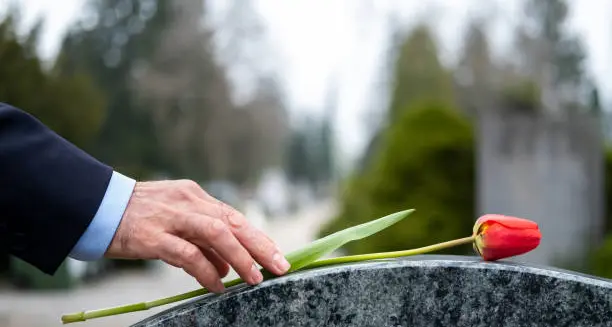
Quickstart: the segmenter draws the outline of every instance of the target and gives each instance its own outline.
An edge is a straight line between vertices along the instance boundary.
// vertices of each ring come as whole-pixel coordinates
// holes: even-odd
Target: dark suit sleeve
[[[113,171],[111,167],[104,165],[53,132],[32,116],[16,108],[0,103],[0,246],[5,248],[11,254],[33,265],[47,274],[53,274],[68,255],[88,226],[95,215],[104,196]]]

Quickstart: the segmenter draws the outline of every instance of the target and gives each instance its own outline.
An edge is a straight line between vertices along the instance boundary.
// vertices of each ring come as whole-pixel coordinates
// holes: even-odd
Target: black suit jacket
[[[0,103],[0,246],[13,255],[33,265],[47,274],[53,274],[66,258],[94,217],[103,198],[113,170],[90,156],[53,132],[32,116],[14,107]]]

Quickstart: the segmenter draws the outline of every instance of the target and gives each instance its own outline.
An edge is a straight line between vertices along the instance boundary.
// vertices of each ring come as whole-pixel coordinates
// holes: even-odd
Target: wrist
[[[135,187],[136,181],[117,172],[113,172],[106,191],[97,212],[92,221],[70,254],[72,258],[83,261],[90,261],[103,258],[124,216],[127,206]]]
[[[139,209],[139,203],[142,200],[139,196],[145,183],[141,182],[135,182],[133,190],[127,203],[121,219],[111,240],[104,254],[104,258],[121,259],[134,259],[138,257],[131,249],[130,243],[137,237],[135,223],[134,221],[137,215],[136,213]],[[152,206],[146,206],[149,208]]]

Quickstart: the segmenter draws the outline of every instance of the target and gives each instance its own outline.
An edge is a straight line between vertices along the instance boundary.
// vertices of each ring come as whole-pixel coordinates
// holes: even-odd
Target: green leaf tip
[[[334,233],[314,241],[304,248],[294,251],[286,255],[286,259],[291,265],[290,272],[298,270],[306,266],[324,256],[333,252],[347,243],[365,238],[377,233],[404,219],[414,211],[414,209],[409,209],[387,215],[381,218],[348,228]]]

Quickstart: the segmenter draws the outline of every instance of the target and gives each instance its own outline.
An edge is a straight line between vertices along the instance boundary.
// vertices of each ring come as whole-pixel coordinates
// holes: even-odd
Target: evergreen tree
[[[489,41],[486,32],[486,26],[482,20],[478,19],[470,22],[464,40],[463,51],[460,56],[459,63],[456,69],[456,78],[458,90],[457,95],[461,108],[468,113],[474,115],[483,110],[494,110],[495,105],[494,100],[497,89],[497,70],[491,57]]]
[[[44,68],[36,50],[39,32],[43,26],[41,23],[35,25],[33,29],[28,32],[22,42],[16,31],[19,16],[17,12],[11,12],[0,24],[0,81],[0,101],[20,108],[35,116],[57,133],[81,148],[86,148],[97,135],[105,115],[105,100],[102,93],[96,88],[89,76],[82,71],[76,70],[69,74],[59,74],[53,70],[49,71]]]
[[[585,95],[587,78],[584,65],[586,54],[578,37],[567,30],[567,20],[570,8],[566,0],[527,0],[524,7],[526,14],[525,20],[517,31],[518,48],[522,56],[521,68],[524,74],[533,78],[537,81],[542,89],[548,90],[553,94],[552,105],[568,109],[584,106],[587,98]],[[526,31],[533,31],[531,34]]]
[[[131,87],[131,77],[137,74],[150,61],[150,55],[159,42],[160,32],[166,28],[170,16],[169,2],[152,0],[89,0],[81,21],[64,39],[56,71],[68,76],[75,71],[85,71],[93,77],[95,84],[101,88],[107,97],[107,115],[100,133],[88,151],[119,170],[136,178],[150,177],[155,171],[164,170],[172,172],[172,168],[163,154],[150,112],[140,104]]]
[[[474,218],[475,206],[474,146],[473,133],[470,123],[455,106],[451,77],[439,62],[435,45],[427,30],[420,25],[401,44],[394,68],[394,82],[387,126],[377,135],[366,156],[367,163],[348,182],[342,196],[340,214],[319,234],[323,235],[407,208],[416,208],[417,212],[394,228],[384,231],[365,240],[346,246],[350,253],[390,251],[422,246],[469,235]],[[453,253],[467,253],[467,246],[447,251]]]
[[[392,68],[393,79],[391,85],[389,107],[386,111],[387,116],[386,124],[392,124],[395,119],[403,114],[402,111],[412,107],[411,105],[418,102],[430,100],[455,102],[452,78],[451,74],[444,68],[440,62],[436,43],[427,25],[418,25],[406,36],[401,32],[396,33],[397,44],[393,44],[390,52],[395,54],[394,64]],[[365,169],[376,155],[381,141],[380,131],[374,133],[359,166]]]
[[[437,46],[430,31],[426,25],[420,25],[413,29],[394,51],[396,55],[394,71],[393,87],[391,91],[391,99],[388,114],[389,119],[393,120],[401,115],[403,110],[410,107],[410,104],[423,100],[444,99],[452,99],[452,85],[449,72],[446,71],[439,60]]]
[[[474,221],[475,208],[474,140],[471,125],[457,109],[442,103],[424,102],[407,109],[386,131],[382,137],[380,151],[367,171],[351,180],[342,202],[340,215],[322,230],[321,236],[357,224],[398,211],[413,208],[417,210],[414,215],[401,222],[397,226],[354,244],[347,245],[348,251],[353,254],[383,251],[392,251],[419,247],[469,235]],[[465,254],[470,251],[470,247],[462,247],[445,252]]]
[[[147,177],[157,172],[176,177],[190,178],[202,181],[213,179],[225,179],[240,183],[254,180],[263,167],[279,162],[285,128],[284,104],[276,86],[259,77],[258,86],[250,99],[238,105],[233,101],[234,90],[227,76],[227,63],[219,56],[217,34],[210,23],[205,0],[172,1],[150,0],[89,0],[89,7],[80,24],[67,36],[62,49],[61,72],[69,72],[76,67],[90,72],[109,98],[109,114],[92,152],[121,171],[137,177]],[[240,37],[234,37],[233,41],[240,43]]]

